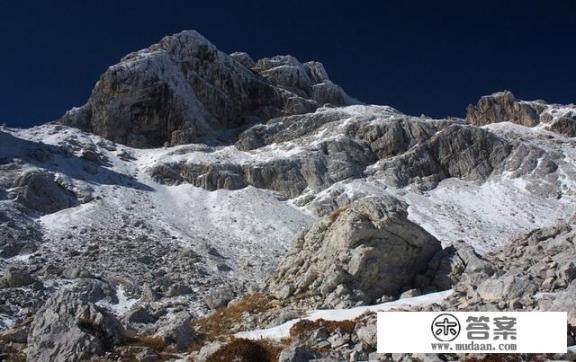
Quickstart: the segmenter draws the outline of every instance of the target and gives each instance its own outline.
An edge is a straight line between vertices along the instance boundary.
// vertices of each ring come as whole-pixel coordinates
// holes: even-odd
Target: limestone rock
[[[467,109],[467,114],[466,119],[468,123],[481,126],[488,124],[508,121],[529,127],[533,127],[539,123],[539,114],[543,111],[543,107],[533,102],[526,102],[518,101],[510,91],[504,91],[503,92],[495,93],[491,95],[481,97],[476,106],[469,105]]]
[[[382,176],[399,186],[404,186],[415,183],[422,189],[430,189],[436,186],[439,181],[451,177],[455,177],[470,180],[483,181],[496,170],[502,167],[513,148],[511,144],[489,132],[479,128],[457,125],[452,125],[437,133],[429,139],[418,144],[413,148],[397,157],[384,160],[373,170],[374,174]]]
[[[4,279],[9,287],[14,288],[27,286],[34,283],[35,279],[28,273],[24,271],[12,268],[10,268],[5,272]]]
[[[16,196],[14,200],[31,209],[36,210],[44,214],[48,214],[77,205],[78,203],[73,193],[56,183],[54,177],[51,173],[42,171],[31,171],[20,176],[16,181],[14,187],[11,192]]]
[[[124,329],[116,318],[105,310],[97,306],[96,302],[105,298],[115,298],[115,291],[107,284],[97,280],[84,280],[71,289],[63,289],[51,297],[35,316],[28,338],[28,345],[27,356],[29,360],[38,361],[84,361],[110,350],[124,340]]]
[[[366,197],[355,202],[337,215],[321,219],[294,241],[292,249],[276,271],[269,283],[269,291],[287,296],[319,296],[326,306],[340,306],[341,302],[348,304],[355,300],[369,303],[384,295],[397,296],[403,290],[412,286],[416,275],[426,269],[429,261],[440,249],[440,243],[423,229],[407,219],[406,206],[392,198]]]
[[[239,127],[285,114],[312,111],[322,104],[344,105],[354,103],[342,90],[327,79],[320,65],[306,66],[290,56],[261,59],[256,65],[247,54],[239,53],[228,55],[220,51],[200,34],[194,31],[186,31],[163,38],[158,44],[125,56],[120,63],[109,68],[96,84],[86,105],[69,111],[60,119],[61,123],[85,129],[115,142],[137,147],[158,147],[167,144],[189,143],[200,140],[225,138],[223,130]],[[297,104],[307,103],[306,107],[293,107]]]
[[[157,322],[158,328],[155,335],[163,338],[166,344],[170,345],[171,344],[175,345],[179,351],[183,351],[187,349],[191,343],[195,341],[198,337],[192,326],[192,316],[187,312],[181,312],[167,316]]]

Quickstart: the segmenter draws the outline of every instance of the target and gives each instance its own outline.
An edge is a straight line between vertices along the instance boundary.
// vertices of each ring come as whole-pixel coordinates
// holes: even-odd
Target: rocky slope
[[[157,44],[127,56],[102,74],[85,106],[69,110],[59,121],[27,129],[0,128],[0,331],[0,355],[38,360],[85,360],[94,356],[107,360],[172,360],[180,358],[207,359],[236,333],[293,323],[309,309],[360,306],[400,299],[385,307],[460,309],[566,309],[574,312],[572,216],[576,210],[576,142],[572,131],[576,107],[517,100],[508,91],[483,97],[475,107],[470,105],[466,119],[413,117],[387,106],[361,105],[331,81],[320,62],[301,63],[290,55],[254,60],[244,53],[225,54],[196,32],[189,31],[164,38]],[[368,314],[346,324],[313,325],[287,342],[273,342],[270,346],[250,345],[264,354],[282,349],[280,361],[325,357],[337,360],[364,359],[374,352],[374,315]],[[406,303],[422,293],[418,303]]]

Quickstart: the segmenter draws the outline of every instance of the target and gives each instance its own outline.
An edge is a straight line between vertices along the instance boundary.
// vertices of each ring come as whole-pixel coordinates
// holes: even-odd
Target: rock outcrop
[[[86,105],[68,111],[59,122],[90,131],[118,143],[136,147],[158,147],[166,143],[173,144],[190,143],[196,141],[225,139],[230,130],[282,115],[311,112],[323,104],[344,105],[358,102],[347,96],[341,88],[330,82],[322,65],[316,62],[301,64],[295,57],[283,56],[262,59],[255,63],[246,53],[225,54],[195,31],[185,31],[165,38],[157,44],[124,57],[119,64],[111,67],[100,77]]]
[[[566,105],[548,104],[541,100],[535,101],[527,101],[517,100],[511,92],[504,91],[481,97],[476,106],[468,105],[466,120],[469,124],[480,126],[502,122],[510,122],[524,126],[533,127],[540,124],[544,124],[546,129],[559,134],[569,137],[576,137],[576,106],[572,105]]]
[[[54,175],[48,172],[40,171],[32,171],[19,176],[10,192],[15,197],[15,201],[33,210],[39,211],[44,214],[48,214],[77,205],[78,202],[74,194],[56,182]]]
[[[554,109],[554,108],[547,110],[541,114],[541,118],[542,122],[547,123],[547,129],[548,129],[556,133],[558,133],[568,137],[576,137],[576,107],[574,106],[571,107],[567,106],[560,109]]]
[[[124,341],[125,333],[121,324],[114,316],[95,303],[106,298],[117,302],[115,292],[109,284],[96,280],[85,280],[70,289],[63,289],[52,296],[35,316],[28,338],[27,358],[32,361],[85,361],[109,351],[116,345]]]
[[[441,248],[439,241],[420,227],[407,219],[406,205],[392,198],[368,197],[356,201],[348,207],[320,220],[296,238],[288,255],[279,266],[269,283],[269,288],[279,299],[308,297],[325,307],[344,307],[362,303],[371,303],[384,296],[398,296],[402,291],[413,288],[416,275],[424,271],[432,258]]]
[[[537,309],[569,312],[568,323],[576,327],[576,305],[574,304],[576,287],[576,249],[573,242],[575,234],[574,219],[549,227],[537,229],[503,247],[480,258],[469,255],[461,260],[466,264],[466,268],[458,268],[463,271],[454,287],[455,293],[448,302],[453,307],[471,310],[530,310]]]
[[[7,258],[15,256],[19,254],[25,254],[30,253],[36,250],[42,237],[42,233],[39,224],[27,215],[25,207],[12,201],[0,200],[0,235],[3,235],[0,239],[0,257]]]
[[[412,186],[420,190],[432,190],[440,181],[452,177],[481,183],[494,174],[510,173],[517,177],[536,172],[541,177],[554,172],[557,166],[553,158],[537,147],[509,141],[496,135],[488,130],[448,121],[422,120],[409,117],[378,118],[352,117],[341,111],[323,111],[310,114],[281,118],[266,124],[253,127],[242,134],[236,146],[248,151],[241,157],[231,157],[226,161],[214,150],[196,153],[197,157],[180,158],[176,161],[160,162],[150,169],[150,175],[160,183],[175,184],[185,182],[210,190],[223,189],[239,189],[249,186],[277,191],[289,198],[297,197],[305,191],[318,192],[342,180],[369,177],[382,180],[396,187]],[[219,152],[224,153],[238,152],[231,148]]]
[[[525,126],[532,127],[539,123],[539,115],[544,110],[545,106],[536,102],[528,102],[518,101],[510,91],[504,91],[481,97],[476,106],[468,105],[466,119],[468,123],[479,126],[494,123],[503,122],[507,121]]]
[[[459,125],[453,125],[440,131],[427,140],[416,144],[413,148],[397,157],[386,159],[373,168],[374,174],[384,178],[401,187],[416,183],[420,189],[432,189],[442,180],[450,177],[478,181],[483,181],[503,165],[513,148],[511,144],[489,132],[478,128]]]

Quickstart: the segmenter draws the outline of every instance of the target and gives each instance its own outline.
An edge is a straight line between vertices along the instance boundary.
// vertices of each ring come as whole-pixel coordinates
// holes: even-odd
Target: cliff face
[[[355,102],[339,87],[331,82],[321,63],[311,62],[303,64],[292,56],[280,56],[262,59],[255,63],[246,53],[225,54],[195,31],[187,31],[161,39],[159,43],[124,57],[119,64],[110,67],[96,84],[86,105],[69,111],[60,119],[61,123],[78,127],[102,136],[115,142],[135,147],[157,147],[167,143],[172,145],[202,141],[213,143],[228,139],[233,129],[239,128],[277,116],[310,112],[326,103],[337,106],[350,104]]]

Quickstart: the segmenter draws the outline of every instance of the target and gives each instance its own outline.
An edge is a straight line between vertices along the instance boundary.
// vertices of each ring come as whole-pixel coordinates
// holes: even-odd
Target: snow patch
[[[326,309],[309,312],[305,318],[295,319],[284,323],[278,326],[266,329],[260,329],[238,333],[234,336],[241,338],[254,339],[269,339],[278,340],[289,337],[290,328],[299,321],[304,319],[313,321],[320,319],[336,321],[352,320],[366,313],[370,312],[374,313],[388,311],[395,308],[407,308],[422,305],[427,305],[440,302],[452,294],[453,290],[448,290],[443,292],[433,293],[416,297],[401,299],[395,301],[369,306],[364,306],[347,309]]]

